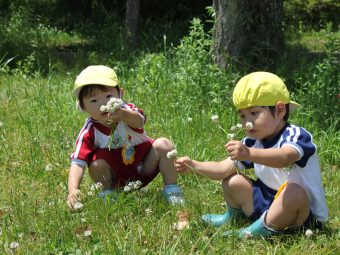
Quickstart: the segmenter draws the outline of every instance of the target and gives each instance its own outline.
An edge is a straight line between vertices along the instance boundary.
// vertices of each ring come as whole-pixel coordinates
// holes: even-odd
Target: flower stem
[[[200,188],[206,197],[209,198],[207,193],[206,193],[197,177],[197,174],[201,175],[207,178],[210,178],[205,175],[201,173],[197,170],[191,166],[186,163],[183,163],[192,170],[197,181],[200,187]]]
[[[217,123],[216,122],[217,125],[224,133],[225,134],[228,136],[228,134],[222,126],[221,126]]]

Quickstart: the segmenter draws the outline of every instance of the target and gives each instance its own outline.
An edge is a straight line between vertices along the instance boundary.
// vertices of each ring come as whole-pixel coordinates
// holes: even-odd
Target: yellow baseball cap
[[[106,66],[102,65],[91,65],[93,66],[89,66],[82,71],[77,77],[75,83],[73,92],[76,97],[78,98],[80,90],[83,86],[94,84],[109,86],[113,86],[113,87],[118,85],[118,78],[114,70]]]
[[[256,106],[274,106],[279,101],[289,105],[290,111],[293,111],[301,105],[291,100],[289,93],[283,81],[277,76],[271,73],[267,72],[253,72],[241,78],[236,85],[234,89],[233,96],[233,102],[237,110],[243,109]]]

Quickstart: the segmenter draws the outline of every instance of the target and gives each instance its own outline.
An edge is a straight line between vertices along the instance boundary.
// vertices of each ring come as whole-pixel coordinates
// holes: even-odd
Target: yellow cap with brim
[[[113,87],[118,85],[118,78],[114,70],[106,66],[102,65],[92,65],[94,66],[89,66],[85,69],[77,76],[73,92],[76,97],[78,98],[81,88],[87,85],[92,85],[92,84],[108,86],[113,86]]]
[[[271,73],[267,72],[253,72],[241,78],[236,85],[233,94],[233,102],[237,110],[243,109],[256,106],[274,106],[279,101],[289,105],[290,113],[296,109],[301,106],[299,104],[291,100],[289,93],[283,81],[277,76]]]

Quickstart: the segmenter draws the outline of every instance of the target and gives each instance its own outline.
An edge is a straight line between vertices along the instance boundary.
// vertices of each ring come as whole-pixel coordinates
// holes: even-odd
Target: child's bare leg
[[[253,205],[252,186],[252,182],[245,176],[241,174],[235,174],[228,178],[223,180],[222,185],[225,200],[228,205],[233,208],[237,209],[241,208],[246,216],[250,216],[253,212]]]
[[[174,159],[167,159],[167,153],[175,148],[171,141],[165,138],[160,138],[155,140],[151,148],[143,162],[143,170],[141,174],[146,175],[151,174],[159,165],[159,168],[163,178],[164,185],[173,184],[177,183],[177,173],[174,164]]]
[[[297,184],[293,183],[289,183],[285,189],[281,193],[273,202],[267,213],[265,222],[267,226],[277,230],[283,230],[289,227],[294,227],[301,226],[307,218],[309,214],[310,210],[309,201],[307,195],[305,191],[302,187]]]
[[[219,227],[226,223],[243,215],[243,213],[250,217],[253,211],[252,184],[250,180],[245,176],[241,174],[235,174],[222,181],[222,186],[225,200],[227,204],[227,209],[225,213],[221,214],[206,214],[202,215],[202,220],[207,223],[215,227]]]
[[[90,164],[89,169],[89,174],[92,180],[96,183],[100,182],[102,185],[103,190],[112,188],[113,178],[111,168],[105,160],[101,159],[94,161]]]

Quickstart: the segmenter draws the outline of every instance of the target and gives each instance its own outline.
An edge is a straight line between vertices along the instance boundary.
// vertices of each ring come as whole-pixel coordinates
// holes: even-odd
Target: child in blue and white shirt
[[[238,111],[243,127],[250,126],[246,131],[247,137],[240,141],[234,140],[227,143],[225,147],[229,154],[228,158],[219,162],[201,162],[185,157],[177,159],[176,164],[177,172],[189,172],[191,167],[203,175],[216,180],[221,180],[225,199],[228,209],[224,214],[208,214],[201,216],[204,221],[214,226],[219,227],[234,218],[244,215],[253,221],[251,225],[237,231],[228,231],[223,234],[228,236],[236,234],[240,237],[259,236],[266,237],[276,233],[280,233],[287,229],[321,227],[322,223],[328,219],[328,211],[325,199],[325,194],[322,184],[319,159],[316,146],[313,142],[312,135],[303,128],[288,123],[289,112],[295,110],[299,105],[291,100],[286,86],[278,76],[267,72],[254,72],[243,77],[236,85],[233,95],[233,101]],[[243,174],[240,170],[254,168],[257,179],[253,180]]]

